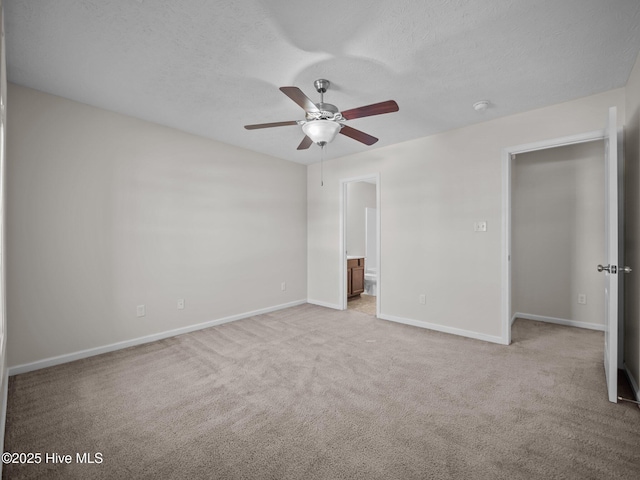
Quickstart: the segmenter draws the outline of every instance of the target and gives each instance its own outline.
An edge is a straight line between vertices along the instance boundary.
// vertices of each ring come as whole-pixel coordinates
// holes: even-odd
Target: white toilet
[[[372,268],[365,270],[364,281],[364,293],[368,295],[377,296],[377,268],[373,267]]]

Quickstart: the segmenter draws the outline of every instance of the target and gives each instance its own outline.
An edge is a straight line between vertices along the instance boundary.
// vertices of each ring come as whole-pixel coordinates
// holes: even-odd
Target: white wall
[[[548,317],[604,327],[604,275],[597,272],[596,267],[604,259],[604,142],[598,141],[530,152],[518,155],[513,163],[512,182],[512,312]],[[578,304],[578,294],[586,295],[587,304]]]
[[[376,185],[365,182],[352,182],[347,184],[347,212],[346,221],[347,255],[365,257],[366,253],[366,235],[365,208],[376,208]]]
[[[625,365],[635,384],[636,394],[640,396],[638,389],[640,382],[640,233],[640,56],[636,62],[626,87],[625,161],[625,252],[626,256],[625,265],[632,266],[633,272],[624,276],[625,284]]]
[[[306,299],[306,167],[14,85],[9,85],[7,250],[9,365],[14,366],[282,304]],[[136,318],[136,305],[146,304],[146,317]],[[185,298],[187,308],[177,311],[177,298]],[[280,291],[283,280],[288,284],[285,292]]]
[[[501,254],[502,236],[501,153],[503,148],[597,130],[604,127],[608,107],[617,104],[621,123],[624,118],[624,88],[612,91],[415,140],[325,162],[323,189],[318,184],[320,165],[314,164],[308,168],[308,297],[327,304],[339,305],[340,252],[339,243],[340,216],[339,193],[341,179],[381,172],[381,256],[380,275],[382,316],[415,321],[442,329],[494,341],[501,341]],[[474,233],[473,223],[480,220],[488,221],[487,233]],[[353,121],[353,126],[367,131],[365,119]],[[426,294],[426,305],[419,304],[419,294]]]

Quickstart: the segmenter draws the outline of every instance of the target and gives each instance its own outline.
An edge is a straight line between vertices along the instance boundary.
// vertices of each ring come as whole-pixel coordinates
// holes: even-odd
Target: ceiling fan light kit
[[[306,136],[307,136],[316,144],[328,143],[332,142],[343,126],[336,121],[319,119],[306,122],[302,125],[302,129]]]
[[[283,126],[296,125],[301,126],[305,136],[299,145],[298,150],[308,149],[313,142],[322,147],[334,140],[338,133],[340,133],[366,145],[372,145],[377,142],[377,138],[355,129],[344,124],[345,121],[363,117],[395,112],[399,110],[397,103],[391,100],[348,110],[342,112],[334,105],[324,102],[324,96],[331,83],[325,79],[319,79],[314,82],[314,87],[320,95],[320,102],[316,104],[309,99],[299,88],[292,86],[280,87],[281,91],[305,110],[305,120],[278,122],[261,124],[245,125],[245,129],[250,130]]]

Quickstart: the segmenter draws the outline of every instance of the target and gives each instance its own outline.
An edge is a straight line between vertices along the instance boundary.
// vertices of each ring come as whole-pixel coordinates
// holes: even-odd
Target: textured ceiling
[[[423,136],[624,86],[640,49],[640,1],[636,0],[383,0],[326,0],[322,2],[299,0],[9,0],[4,2],[6,19],[8,76],[12,82],[306,165],[320,160],[320,149],[314,145],[307,151],[295,150],[303,136],[299,125],[249,131],[242,127],[246,124],[304,119],[304,111],[277,89],[281,86],[299,86],[314,102],[320,100],[312,85],[316,78],[327,78],[333,83],[324,100],[343,110],[391,99],[397,100],[400,112],[348,121],[349,125],[381,139],[370,148],[340,134],[328,147],[325,158],[333,158]],[[473,102],[489,99],[492,105],[483,115],[472,110]]]

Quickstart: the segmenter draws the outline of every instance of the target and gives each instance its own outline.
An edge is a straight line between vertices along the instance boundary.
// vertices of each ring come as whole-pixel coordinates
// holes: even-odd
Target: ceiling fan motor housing
[[[329,120],[340,121],[344,120],[337,107],[331,104],[320,102],[315,104],[319,111],[317,112],[306,112],[306,119],[309,121],[322,119],[325,120]]]

